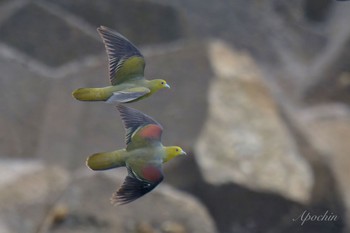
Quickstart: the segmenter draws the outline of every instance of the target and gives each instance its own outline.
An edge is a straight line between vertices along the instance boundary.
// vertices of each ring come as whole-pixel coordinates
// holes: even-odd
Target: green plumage
[[[87,161],[87,166],[93,170],[104,170],[125,166],[126,156],[127,155],[125,150],[116,150],[118,151],[97,153],[90,156]]]
[[[87,158],[87,166],[93,170],[103,170],[120,167],[126,167],[128,170],[128,174],[122,186],[112,197],[112,203],[121,204],[126,204],[136,199],[149,192],[159,184],[163,179],[162,164],[179,155],[187,154],[179,147],[176,146],[166,147],[161,144],[162,126],[150,117],[137,110],[120,105],[119,104],[118,109],[121,115],[126,131],[126,141],[127,145],[126,149],[94,154]]]
[[[73,97],[81,101],[105,101],[108,103],[127,103],[140,100],[149,96],[163,88],[169,88],[169,86],[165,80],[160,79],[146,80],[144,76],[145,63],[144,58],[140,52],[130,41],[120,34],[106,27],[102,26],[97,29],[105,45],[109,63],[109,73],[111,86],[99,88],[80,88],[72,92]]]

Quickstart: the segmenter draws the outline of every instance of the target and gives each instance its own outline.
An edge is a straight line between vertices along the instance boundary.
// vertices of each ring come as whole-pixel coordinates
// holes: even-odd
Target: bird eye
[[[180,150],[176,149],[176,153],[177,152]]]
[[[164,82],[161,82],[162,85],[164,85]]]

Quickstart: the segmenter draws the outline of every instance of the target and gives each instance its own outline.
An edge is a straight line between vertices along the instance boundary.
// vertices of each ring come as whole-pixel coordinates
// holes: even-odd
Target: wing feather
[[[151,117],[135,109],[127,107],[123,105],[118,105],[117,108],[119,111],[126,130],[126,144],[128,145],[137,138],[138,141],[143,140],[147,140],[160,141],[163,129],[161,125]]]
[[[144,74],[145,63],[143,55],[140,52],[129,40],[119,33],[112,30],[104,26],[101,26],[97,29],[104,42],[109,62],[109,66],[110,80],[112,85],[116,85],[128,80],[135,78],[143,78]]]
[[[163,180],[163,176],[161,171],[156,168],[160,175],[156,178],[158,179],[148,180],[139,178],[129,167],[128,170],[129,173],[121,187],[114,193],[111,199],[112,204],[122,205],[125,204],[129,203],[139,198],[152,190]]]
[[[112,96],[108,98],[106,102],[109,103],[126,103],[134,101],[144,96],[149,93],[150,93],[150,90],[148,88],[142,87],[135,87],[137,88],[132,88],[120,91],[114,92],[113,92]]]

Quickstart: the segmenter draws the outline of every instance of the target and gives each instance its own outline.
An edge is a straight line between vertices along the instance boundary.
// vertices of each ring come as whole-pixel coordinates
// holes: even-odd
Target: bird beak
[[[187,155],[187,153],[186,152],[182,150],[182,154],[181,152],[182,155]]]
[[[170,89],[170,85],[166,84],[165,83],[165,87]]]

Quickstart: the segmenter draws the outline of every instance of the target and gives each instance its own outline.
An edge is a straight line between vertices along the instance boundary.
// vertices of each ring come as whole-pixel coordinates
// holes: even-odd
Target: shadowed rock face
[[[85,20],[95,27],[103,25],[113,28],[127,37],[136,44],[152,44],[172,41],[181,38],[183,31],[182,26],[182,20],[176,9],[164,4],[159,4],[147,1],[129,0],[118,0],[90,1],[78,0],[73,2],[68,0],[59,0],[61,1],[49,0],[53,3]]]
[[[34,3],[30,3],[29,5],[14,13],[4,24],[0,26],[1,41],[13,47],[17,50],[51,67],[55,67],[76,59],[81,59],[89,55],[95,54],[103,49],[103,45],[94,39],[89,37],[79,29],[73,27],[59,17],[51,14]],[[39,19],[41,23],[37,24]]]
[[[309,88],[305,90],[303,98],[310,104],[330,103],[335,102],[341,102],[345,104],[350,105],[350,30],[348,30],[347,38],[345,39],[343,47],[339,47],[339,53],[334,54],[334,60],[327,64],[323,64],[317,72],[315,72],[315,77],[317,81],[312,83]]]
[[[206,182],[203,176],[197,160],[200,155],[190,153],[190,157],[177,160],[166,166],[165,173],[168,177],[165,181],[180,189],[195,195],[206,207],[217,225],[219,232],[251,232],[255,233],[262,232],[296,232],[307,233],[312,232],[325,233],[342,232],[344,225],[343,219],[345,215],[342,203],[338,202],[339,198],[337,189],[331,172],[320,164],[315,163],[312,168],[317,170],[317,186],[322,185],[315,190],[317,197],[313,194],[312,199],[316,201],[311,204],[301,204],[290,200],[280,195],[269,192],[255,191],[233,182],[225,184],[214,184]],[[323,215],[327,210],[331,213],[338,215],[337,221],[329,222],[309,222],[302,226],[300,221],[296,220],[305,210],[316,215]],[[303,148],[302,151],[311,155],[308,146],[300,144]],[[323,189],[324,197],[319,197],[320,187],[331,191],[331,193]]]
[[[111,0],[103,1],[69,1],[61,0],[59,1],[52,1],[52,5],[47,3],[51,1],[29,3],[8,17],[0,27],[0,41],[50,67],[56,67],[61,66],[68,62],[87,57],[103,51],[103,44],[97,40],[99,38],[98,34],[93,38],[86,33],[86,28],[83,30],[71,25],[77,20],[85,20],[91,24],[91,29],[101,25],[108,26],[123,34],[137,45],[152,44],[168,42],[181,38],[183,31],[182,19],[176,10],[169,6],[153,3],[133,0],[131,1],[121,0],[115,1]],[[68,18],[73,16],[73,19],[67,21],[62,18]],[[57,10],[62,11],[57,14]],[[38,24],[38,20],[43,23]]]

